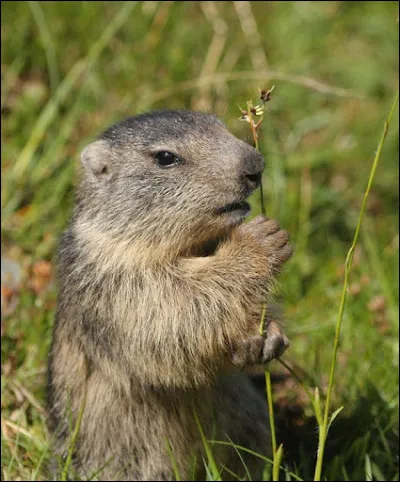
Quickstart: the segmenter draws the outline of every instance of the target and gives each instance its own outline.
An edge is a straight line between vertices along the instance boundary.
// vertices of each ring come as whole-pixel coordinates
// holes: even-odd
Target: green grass
[[[142,111],[161,108],[189,108],[212,111],[222,118],[233,133],[251,143],[247,124],[239,122],[239,106],[254,96],[258,88],[276,86],[260,132],[260,147],[268,163],[263,181],[267,214],[291,232],[295,253],[281,277],[281,292],[291,346],[283,358],[310,387],[320,386],[321,398],[326,396],[336,325],[344,279],[346,254],[352,242],[373,158],[398,85],[398,2],[253,2],[252,9],[260,37],[243,34],[239,15],[232,2],[130,2],[2,2],[2,254],[19,262],[25,275],[20,291],[14,295],[16,306],[2,318],[2,480],[44,480],[47,476],[45,468],[49,454],[44,408],[46,358],[50,340],[56,295],[53,277],[38,276],[38,262],[53,262],[56,244],[71,212],[79,151],[110,123]],[[331,410],[345,406],[329,429],[321,477],[330,480],[398,480],[398,295],[398,110],[393,117],[369,197],[354,258],[341,330]],[[277,445],[283,444],[281,477],[313,480],[319,435],[314,410],[299,383],[281,366],[273,362],[270,371],[281,379],[273,384]],[[254,216],[260,211],[258,193],[252,199]],[[384,303],[376,303],[376,297],[383,297]]]

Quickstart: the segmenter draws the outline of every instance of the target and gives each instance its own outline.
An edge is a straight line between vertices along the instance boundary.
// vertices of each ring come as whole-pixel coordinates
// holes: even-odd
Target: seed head
[[[271,100],[272,91],[274,90],[275,86],[274,85],[268,90],[264,90],[263,88],[260,92],[260,99],[265,103]]]

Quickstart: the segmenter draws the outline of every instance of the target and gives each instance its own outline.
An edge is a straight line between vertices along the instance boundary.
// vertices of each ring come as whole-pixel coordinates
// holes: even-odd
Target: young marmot
[[[73,475],[86,478],[93,475],[106,480],[173,480],[173,461],[182,479],[201,477],[204,472],[204,447],[195,414],[207,439],[230,441],[262,454],[269,451],[267,407],[242,368],[265,362],[281,354],[287,345],[287,340],[273,320],[262,338],[258,333],[263,303],[281,266],[291,255],[287,232],[280,229],[278,222],[260,216],[242,225],[251,210],[245,200],[259,184],[264,165],[263,157],[249,145],[230,134],[221,122],[211,115],[187,111],[166,111],[132,117],[108,129],[81,153],[82,175],[72,220],[60,243],[58,272],[59,296],[49,366],[49,427],[55,439],[55,450],[62,462],[67,458],[73,430],[84,407],[72,461]],[[211,444],[217,463],[240,475],[244,473],[243,464],[235,449],[226,445]],[[243,458],[253,478],[260,477],[264,462],[242,451]]]

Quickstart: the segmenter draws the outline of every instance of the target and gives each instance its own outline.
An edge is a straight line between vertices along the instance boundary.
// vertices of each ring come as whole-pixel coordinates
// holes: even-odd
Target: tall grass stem
[[[116,32],[126,23],[135,7],[137,2],[129,2],[125,2],[99,38],[94,44],[84,59],[78,61],[72,68],[60,84],[55,93],[39,117],[33,129],[30,137],[16,161],[11,172],[13,179],[19,179],[25,174],[33,155],[44,136],[49,126],[57,114],[60,104],[65,101],[70,92],[81,76],[88,72],[95,63],[103,51],[110,43]]]
[[[394,111],[398,101],[399,93],[397,94],[388,117],[384,124],[383,132],[373,161],[367,186],[364,196],[361,208],[355,233],[352,244],[347,254],[345,265],[345,270],[344,281],[335,333],[334,343],[327,394],[324,411],[323,424],[319,427],[320,431],[319,443],[314,477],[314,481],[320,481],[321,479],[324,452],[330,423],[329,416],[330,406],[333,388],[340,332],[346,300],[350,273],[355,249],[358,240],[367,201],[379,161],[383,145],[387,136],[389,125]]]
[[[265,374],[266,390],[271,436],[271,441],[273,456],[273,479],[274,481],[279,479],[279,470],[283,449],[282,444],[277,452],[277,447],[275,426],[273,405],[271,377],[269,369],[266,367],[264,370]],[[256,125],[252,114],[253,110],[251,101],[247,101],[247,112],[249,119],[250,129],[253,137],[255,148],[260,153],[257,128],[262,124],[263,116]],[[264,332],[267,305],[265,302],[262,309],[261,321],[259,331],[262,336]],[[264,216],[266,215],[263,192],[262,179],[261,175],[260,184],[260,191],[261,211]]]
[[[71,439],[68,449],[68,452],[66,460],[62,470],[61,477],[61,481],[65,481],[68,480],[68,474],[70,466],[71,466],[75,448],[81,425],[84,411],[86,403],[86,396],[85,396],[78,414],[78,416]]]

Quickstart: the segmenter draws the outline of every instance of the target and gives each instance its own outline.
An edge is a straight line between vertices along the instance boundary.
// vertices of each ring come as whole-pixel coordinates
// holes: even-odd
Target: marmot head
[[[97,231],[115,240],[119,239],[140,245],[140,252],[147,247],[156,248],[153,252],[166,252],[176,255],[189,252],[195,247],[226,235],[249,214],[250,209],[246,199],[260,183],[264,162],[262,156],[252,147],[229,133],[221,121],[212,115],[188,111],[163,111],[131,117],[109,128],[97,140],[86,147],[81,156],[83,168],[81,185],[78,195],[78,217],[87,228],[90,224],[92,235]]]

